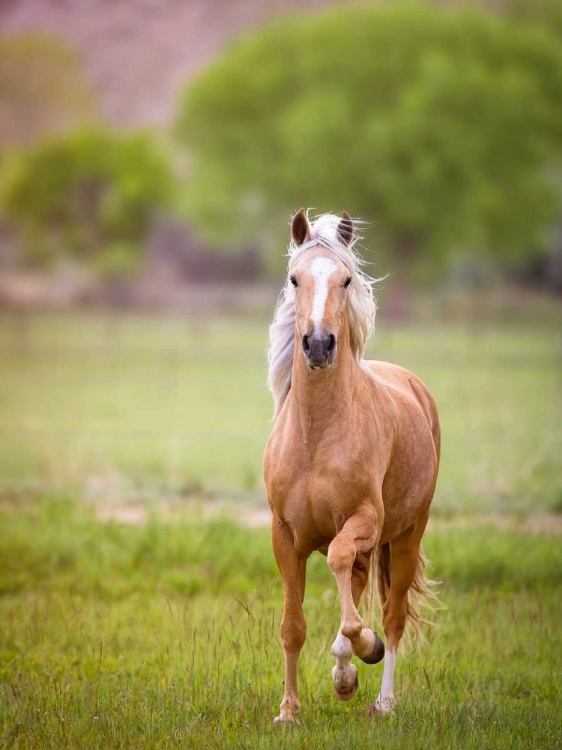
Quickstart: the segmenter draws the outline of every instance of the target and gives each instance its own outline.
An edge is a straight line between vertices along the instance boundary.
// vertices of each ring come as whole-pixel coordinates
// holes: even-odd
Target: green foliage
[[[516,19],[525,23],[532,23],[539,24],[562,37],[562,3],[558,0],[507,0],[504,10],[508,17]]]
[[[19,36],[0,36],[0,140],[3,145],[29,143],[44,135],[91,121],[96,113],[92,90],[83,72],[80,59],[62,40],[45,34],[29,33]]]
[[[62,257],[68,256],[91,265],[101,272],[113,274],[128,270],[138,261],[140,245],[153,215],[170,195],[171,176],[168,164],[148,134],[118,135],[108,130],[89,129],[78,131],[68,136],[48,139],[10,159],[4,168],[2,184],[3,214],[18,230],[21,247],[28,261],[37,264],[51,264]]]
[[[354,7],[281,20],[244,38],[206,72],[186,94],[179,113],[178,132],[192,159],[190,207],[192,218],[213,235],[244,237],[304,204],[323,211],[344,208],[376,222],[376,238],[406,260],[422,253],[438,261],[451,251],[468,246],[493,252],[500,259],[511,258],[538,242],[561,202],[552,174],[562,155],[562,49],[546,30],[531,28],[474,10],[397,3],[375,7]]]

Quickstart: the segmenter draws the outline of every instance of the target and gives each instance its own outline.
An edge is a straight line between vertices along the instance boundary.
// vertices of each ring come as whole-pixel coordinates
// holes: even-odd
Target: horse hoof
[[[354,679],[350,680],[344,678],[343,674],[334,675],[334,689],[339,700],[344,701],[348,701],[352,699],[357,691],[358,687],[358,675],[354,666],[353,668],[355,671]]]
[[[374,641],[373,646],[371,651],[368,655],[359,657],[364,663],[369,664],[375,664],[379,662],[384,658],[385,652],[385,647],[383,642],[375,632],[371,631],[374,637]]]
[[[279,726],[288,726],[292,724],[293,724],[294,720],[293,718],[284,717],[280,716],[278,716],[273,719],[274,724],[278,725]]]
[[[388,696],[381,696],[380,693],[375,702],[369,707],[368,711],[369,715],[384,716],[393,716],[396,703],[394,698],[392,695]]]

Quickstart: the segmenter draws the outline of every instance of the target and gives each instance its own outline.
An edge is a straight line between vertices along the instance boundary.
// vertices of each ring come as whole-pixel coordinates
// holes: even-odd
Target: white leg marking
[[[388,715],[393,713],[395,705],[395,701],[393,693],[394,672],[396,656],[396,650],[391,651],[387,651],[385,655],[384,666],[381,690],[374,704],[374,711],[381,715]]]
[[[333,260],[325,257],[316,257],[311,264],[311,271],[315,279],[315,291],[312,309],[312,318],[315,334],[319,335],[321,324],[323,319],[328,292],[328,281],[330,276],[336,269],[336,265]]]
[[[350,662],[352,655],[351,641],[339,631],[337,636],[331,648],[331,652],[336,659],[336,663]]]
[[[336,660],[336,664],[332,671],[332,677],[336,693],[341,700],[350,700],[354,695],[357,689],[357,668],[350,662],[353,654],[350,640],[339,631],[337,636],[332,646],[331,651]]]

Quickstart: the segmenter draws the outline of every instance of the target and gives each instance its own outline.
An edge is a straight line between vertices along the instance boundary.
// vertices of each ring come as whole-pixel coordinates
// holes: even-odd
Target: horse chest
[[[376,475],[375,468],[356,454],[341,448],[335,453],[330,446],[319,445],[313,452],[307,446],[299,445],[297,450],[286,451],[273,449],[270,458],[270,469],[266,478],[270,503],[276,515],[290,526],[296,539],[311,539],[317,548],[330,541],[341,529],[346,519],[354,513],[361,504],[369,501],[375,495]]]

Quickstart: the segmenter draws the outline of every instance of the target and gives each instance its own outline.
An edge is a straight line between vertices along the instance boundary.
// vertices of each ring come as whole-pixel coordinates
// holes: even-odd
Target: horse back
[[[390,397],[395,393],[399,393],[411,400],[420,407],[430,428],[437,455],[439,459],[441,439],[439,418],[436,403],[429,389],[421,379],[410,371],[396,364],[373,360],[366,363],[369,370],[373,373],[380,384],[385,387]]]

